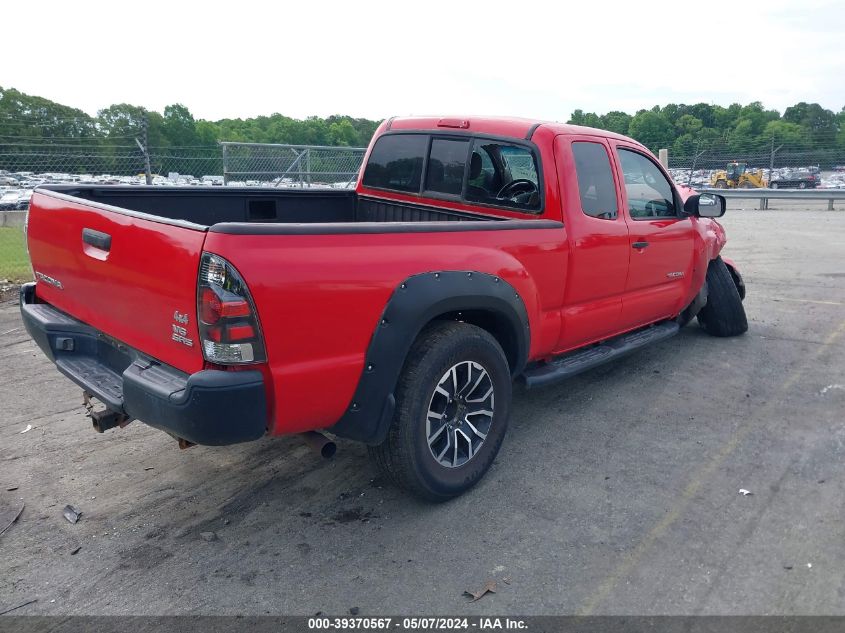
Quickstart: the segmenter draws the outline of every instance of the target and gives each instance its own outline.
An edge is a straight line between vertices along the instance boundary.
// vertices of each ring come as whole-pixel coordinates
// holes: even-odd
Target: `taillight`
[[[256,310],[246,284],[232,265],[222,257],[209,253],[202,254],[197,293],[197,309],[199,329],[204,357],[209,362],[226,365],[262,362],[267,359]]]

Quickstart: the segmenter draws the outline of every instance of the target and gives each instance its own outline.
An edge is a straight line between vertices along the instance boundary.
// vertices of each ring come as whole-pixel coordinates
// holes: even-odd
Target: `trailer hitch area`
[[[185,450],[194,446],[196,446],[196,443],[190,441],[184,438],[180,437],[169,431],[165,430],[166,433],[172,437],[177,440],[178,446],[180,450]]]
[[[92,421],[93,428],[96,432],[103,433],[107,430],[117,427],[123,428],[131,422],[132,418],[123,413],[117,412],[107,408],[100,410],[95,409],[92,395],[86,391],[83,391],[83,403]]]

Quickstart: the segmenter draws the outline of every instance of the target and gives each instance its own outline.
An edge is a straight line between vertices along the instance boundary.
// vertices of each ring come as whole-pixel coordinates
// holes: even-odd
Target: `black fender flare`
[[[369,343],[363,371],[351,402],[343,416],[328,431],[336,435],[374,445],[381,443],[387,434],[395,406],[394,390],[411,346],[423,328],[438,316],[451,315],[460,320],[461,311],[479,311],[495,315],[499,322],[506,324],[511,339],[509,361],[513,376],[520,373],[526,364],[530,342],[529,322],[526,308],[518,292],[507,282],[495,275],[474,271],[441,271],[416,274],[399,284],[388,301]]]

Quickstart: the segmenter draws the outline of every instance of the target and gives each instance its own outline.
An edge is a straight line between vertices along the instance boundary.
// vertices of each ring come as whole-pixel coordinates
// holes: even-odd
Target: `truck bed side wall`
[[[210,232],[204,249],[225,256],[248,281],[264,331],[272,380],[271,418],[276,422],[270,433],[280,434],[331,426],[346,412],[361,376],[368,346],[390,296],[404,280],[419,273],[438,271],[477,271],[499,276],[514,287],[524,302],[530,323],[530,359],[548,352],[557,340],[568,248],[564,229],[558,223],[557,228],[503,230],[352,234],[346,233],[297,235],[241,235]]]

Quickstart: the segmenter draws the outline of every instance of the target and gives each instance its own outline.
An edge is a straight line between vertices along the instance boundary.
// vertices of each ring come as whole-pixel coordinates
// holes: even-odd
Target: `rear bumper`
[[[191,442],[206,445],[225,445],[255,440],[266,434],[267,408],[262,373],[256,370],[236,371],[205,370],[192,374],[187,374],[144,355],[45,303],[35,303],[35,284],[26,284],[21,289],[20,307],[25,327],[36,343],[64,375],[106,404],[109,408]]]

